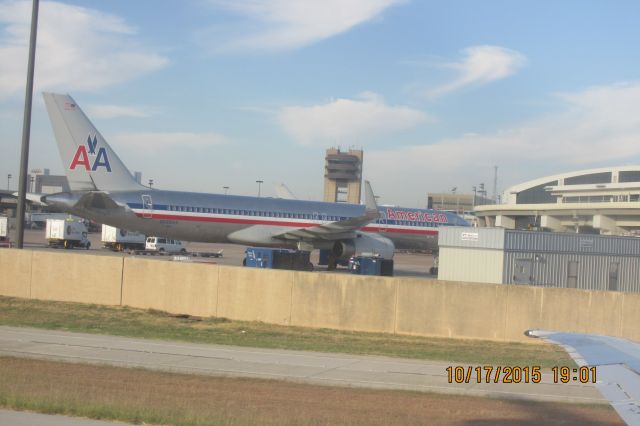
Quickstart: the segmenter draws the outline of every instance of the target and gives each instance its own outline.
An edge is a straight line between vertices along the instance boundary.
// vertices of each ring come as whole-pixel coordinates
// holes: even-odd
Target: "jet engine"
[[[376,254],[385,259],[393,259],[395,247],[391,240],[378,234],[367,234],[358,232],[356,238],[348,240],[340,240],[335,242],[332,249],[332,254],[337,259],[345,260],[356,254],[369,253]]]

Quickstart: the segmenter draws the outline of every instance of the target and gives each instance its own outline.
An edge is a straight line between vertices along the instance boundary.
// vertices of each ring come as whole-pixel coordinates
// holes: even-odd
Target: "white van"
[[[161,253],[185,253],[186,249],[180,240],[174,240],[166,238],[160,237],[149,237],[146,239],[145,250],[157,251]]]

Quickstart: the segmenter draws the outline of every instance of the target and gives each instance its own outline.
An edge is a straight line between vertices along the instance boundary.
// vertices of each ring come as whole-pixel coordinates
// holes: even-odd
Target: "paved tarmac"
[[[121,422],[116,423],[112,422],[101,421],[84,418],[73,417],[58,415],[49,415],[30,412],[4,410],[0,409],[0,425],[23,426],[40,426],[44,425],[49,426],[102,426],[125,425]]]
[[[0,355],[47,359],[71,362],[112,365],[123,367],[141,367],[149,369],[182,373],[234,377],[247,377],[284,380],[313,384],[386,389],[393,389],[534,400],[586,403],[606,403],[594,386],[589,384],[554,384],[549,371],[543,372],[541,383],[502,383],[462,384],[448,383],[446,368],[453,363],[368,356],[250,348],[230,346],[194,344],[43,330],[26,328],[0,327]]]
[[[223,258],[202,258],[187,256],[189,261],[235,266],[241,266],[246,246],[234,244],[187,242],[183,242],[188,252],[208,252],[215,253],[223,249]],[[24,244],[26,248],[36,250],[52,250],[62,253],[70,252],[80,254],[84,253],[88,254],[114,256],[133,256],[129,254],[116,252],[102,248],[101,233],[90,233],[88,237],[91,243],[91,248],[87,250],[79,248],[70,250],[48,248],[45,236],[45,231],[41,229],[27,229],[25,233]],[[432,255],[421,253],[411,253],[397,252],[394,257],[394,276],[417,277],[435,279],[436,277],[429,274],[429,270],[433,265],[434,259]],[[311,260],[313,264],[317,266],[319,254],[317,249],[312,253]],[[153,256],[157,259],[171,261],[174,256]],[[326,273],[326,266],[316,267],[316,271]],[[348,273],[345,267],[330,273]],[[10,232],[11,239],[15,241],[15,231]]]

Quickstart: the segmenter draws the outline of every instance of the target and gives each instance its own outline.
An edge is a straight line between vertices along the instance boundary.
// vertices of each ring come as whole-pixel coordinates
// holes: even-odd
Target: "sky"
[[[51,91],[71,94],[131,171],[141,171],[145,182],[151,177],[156,188],[219,193],[228,185],[230,194],[257,195],[257,180],[263,180],[262,195],[275,196],[275,185],[283,181],[299,199],[322,199],[325,149],[332,147],[364,149],[363,178],[370,180],[379,203],[424,208],[429,192],[469,193],[482,182],[492,196],[494,166],[498,166],[498,190],[541,176],[578,170],[640,163],[640,58],[638,54],[640,2],[593,0],[533,1],[487,0],[415,1],[403,0],[194,0],[171,1],[139,0],[41,0],[37,43],[35,85],[29,168],[48,168],[56,175],[64,172],[40,92]],[[7,174],[12,174],[11,188],[17,188],[26,79],[31,0],[0,0],[0,188],[6,188]]]

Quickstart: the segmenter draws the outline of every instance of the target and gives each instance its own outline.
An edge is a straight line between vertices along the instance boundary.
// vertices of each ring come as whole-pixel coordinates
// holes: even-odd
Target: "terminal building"
[[[474,194],[459,193],[453,192],[447,193],[446,191],[441,193],[429,193],[427,196],[427,208],[429,208],[454,212],[458,214],[462,214],[465,212],[472,211],[475,205],[477,200],[474,200]]]
[[[474,206],[479,226],[513,229],[534,229],[561,232],[570,232],[612,235],[640,235],[640,166],[623,166],[578,171],[543,177],[513,186],[504,191],[501,204]]]
[[[341,152],[340,149],[331,148],[326,151],[325,161],[324,188],[324,201],[331,202],[359,204],[361,199],[363,150],[359,150],[351,149],[347,152]]]

